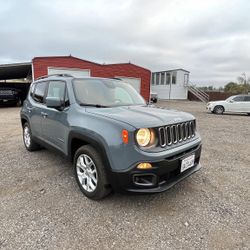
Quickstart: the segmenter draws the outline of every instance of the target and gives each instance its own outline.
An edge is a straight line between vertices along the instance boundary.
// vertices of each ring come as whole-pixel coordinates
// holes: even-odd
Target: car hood
[[[151,127],[156,127],[176,123],[182,122],[194,119],[194,116],[188,113],[178,111],[174,110],[170,110],[165,108],[161,108],[149,106],[122,106],[124,107],[100,108],[87,108],[86,110],[87,112],[111,118],[119,121],[124,122],[133,126],[136,128]]]
[[[219,101],[212,101],[208,103],[210,104],[221,104],[225,103],[225,100],[221,100]]]

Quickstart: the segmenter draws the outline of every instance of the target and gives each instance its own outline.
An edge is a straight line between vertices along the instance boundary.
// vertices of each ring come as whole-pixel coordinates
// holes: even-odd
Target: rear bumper
[[[140,170],[136,169],[136,166],[130,170],[125,172],[112,172],[112,185],[115,190],[119,192],[147,193],[153,193],[162,192],[170,188],[177,183],[181,181],[192,174],[198,171],[201,167],[200,163],[199,165],[201,150],[201,144],[198,145],[187,152],[184,152],[172,157],[163,159],[159,161],[151,163],[153,167],[148,170]],[[181,163],[182,159],[192,154],[196,155],[195,156],[195,162],[194,166],[181,173]],[[141,184],[140,182],[140,178],[144,178],[149,182]]]

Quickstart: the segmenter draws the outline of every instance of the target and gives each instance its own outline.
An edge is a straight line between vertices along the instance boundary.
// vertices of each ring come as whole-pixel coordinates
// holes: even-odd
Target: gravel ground
[[[250,117],[243,115],[227,115],[219,116],[205,113],[204,104],[184,101],[159,102],[160,105],[190,112],[196,116],[199,130],[203,139],[203,149],[201,161],[203,168],[198,172],[164,193],[153,195],[127,195],[113,194],[104,200],[98,202],[89,200],[82,195],[74,179],[72,169],[69,162],[47,150],[30,153],[25,150],[22,141],[18,108],[0,108],[0,238],[0,249],[174,249],[249,249],[250,245],[250,153]]]

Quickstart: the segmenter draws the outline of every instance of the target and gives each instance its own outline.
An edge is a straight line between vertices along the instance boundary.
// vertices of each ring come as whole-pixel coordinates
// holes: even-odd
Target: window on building
[[[159,73],[155,73],[156,77],[156,81],[155,79],[156,83],[156,85],[159,85],[159,81],[160,75]]]
[[[184,74],[184,85],[188,85],[189,79],[189,74]]]
[[[173,72],[172,75],[172,84],[176,84],[176,72]]]
[[[34,93],[33,95],[33,99],[38,102],[41,103],[45,102],[44,101],[44,97],[47,85],[47,82],[38,82],[35,87]]]
[[[166,84],[169,85],[171,80],[171,76],[170,73],[167,73],[166,76]]]
[[[163,85],[165,84],[165,72],[161,72],[160,75],[161,73],[161,79],[160,84]]]
[[[152,73],[151,85],[155,85],[155,73]]]

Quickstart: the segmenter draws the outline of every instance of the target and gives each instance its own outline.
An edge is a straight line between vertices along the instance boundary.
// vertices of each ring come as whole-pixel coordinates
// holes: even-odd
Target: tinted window
[[[250,102],[250,94],[249,96],[245,96],[245,101]]]
[[[53,97],[60,98],[60,100],[64,100],[65,92],[65,82],[59,81],[50,81],[49,84],[48,90],[47,97]]]
[[[65,82],[61,81],[50,81],[49,84],[48,90],[47,97],[55,97],[61,99],[59,100],[65,101],[65,106],[68,106],[69,104],[69,100],[67,91],[64,90],[66,90],[66,86]]]
[[[244,96],[235,96],[237,97],[233,98],[233,101],[237,102],[241,102],[244,101]]]
[[[35,101],[42,103],[44,102],[44,97],[46,89],[47,83],[48,82],[39,82],[37,83],[36,84],[35,89],[33,97]]]

